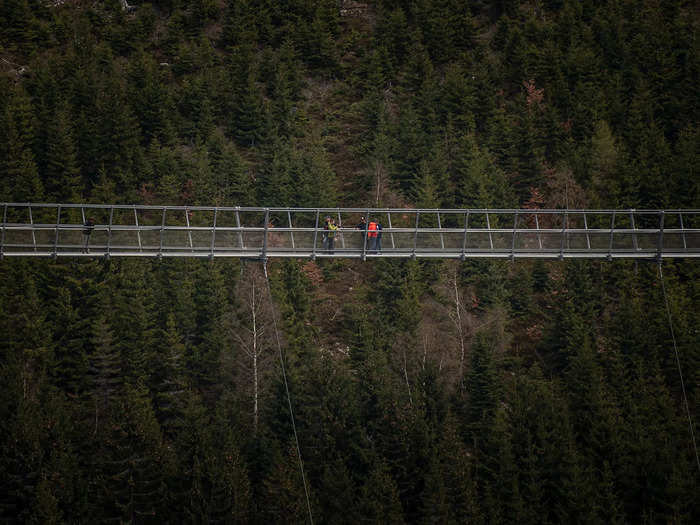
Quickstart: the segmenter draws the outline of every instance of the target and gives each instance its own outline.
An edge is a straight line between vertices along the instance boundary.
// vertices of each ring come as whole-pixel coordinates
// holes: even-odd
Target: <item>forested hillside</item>
[[[700,478],[657,265],[653,262],[431,261],[292,261],[270,263],[271,298],[259,262],[180,260],[5,261],[0,262],[0,520],[15,523],[304,523],[308,514],[279,360],[273,319],[279,327],[314,521],[318,523],[700,523]],[[119,0],[0,0],[0,202],[72,202],[198,205],[558,208],[700,208],[700,12],[695,2],[679,0],[371,0],[167,0],[133,5]],[[697,430],[700,401],[700,266],[692,260],[665,261],[663,270],[693,428]]]

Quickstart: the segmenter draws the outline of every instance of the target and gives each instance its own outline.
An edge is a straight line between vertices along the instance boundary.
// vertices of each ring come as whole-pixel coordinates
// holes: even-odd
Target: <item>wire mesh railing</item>
[[[1,223],[0,256],[72,256],[229,257],[263,258],[274,257],[410,257],[465,258],[471,257],[622,258],[700,257],[700,210],[565,210],[519,209],[408,209],[163,206],[26,203],[0,203]],[[331,219],[338,228],[332,231],[326,226]]]

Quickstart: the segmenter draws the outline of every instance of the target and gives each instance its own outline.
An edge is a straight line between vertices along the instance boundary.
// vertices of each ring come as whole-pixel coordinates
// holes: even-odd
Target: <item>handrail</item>
[[[393,257],[539,257],[644,258],[700,256],[700,210],[595,210],[467,209],[275,208],[200,206],[164,206],[22,203],[1,203],[0,256],[79,256],[149,256],[163,256],[256,257],[358,257],[362,258]],[[386,219],[388,227],[381,230],[392,240],[380,250],[370,249],[367,230],[358,230],[354,223],[359,215]],[[318,237],[323,234],[321,214],[338,217],[340,241],[333,254],[321,249]],[[96,222],[84,242],[79,241],[89,209]],[[54,222],[37,223],[34,218],[46,221],[51,214],[40,209],[56,213]],[[273,217],[278,215],[288,219],[276,227]]]

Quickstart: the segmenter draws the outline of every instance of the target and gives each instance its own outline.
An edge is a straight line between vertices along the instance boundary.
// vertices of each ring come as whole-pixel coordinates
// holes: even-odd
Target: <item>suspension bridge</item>
[[[494,209],[312,208],[115,205],[37,203],[0,203],[0,257],[231,257],[263,259],[274,258],[426,258],[549,258],[650,259],[700,257],[700,210],[634,210]],[[327,218],[332,218],[338,227],[330,244],[325,226]],[[368,231],[362,220],[380,227],[376,232]]]

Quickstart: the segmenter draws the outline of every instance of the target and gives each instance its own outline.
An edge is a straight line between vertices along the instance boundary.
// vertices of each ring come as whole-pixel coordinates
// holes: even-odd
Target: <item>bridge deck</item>
[[[700,257],[700,210],[579,210],[473,209],[444,210],[335,208],[329,209],[213,207],[0,203],[1,222],[0,256],[77,257],[113,256],[164,257],[323,258],[327,257],[366,258],[393,257],[456,258],[488,257],[493,258],[627,258]],[[378,241],[357,227],[362,215],[383,225]],[[324,219],[331,216],[340,227],[336,234],[332,253],[325,240]],[[85,221],[92,217],[95,225],[89,236],[85,235]]]

